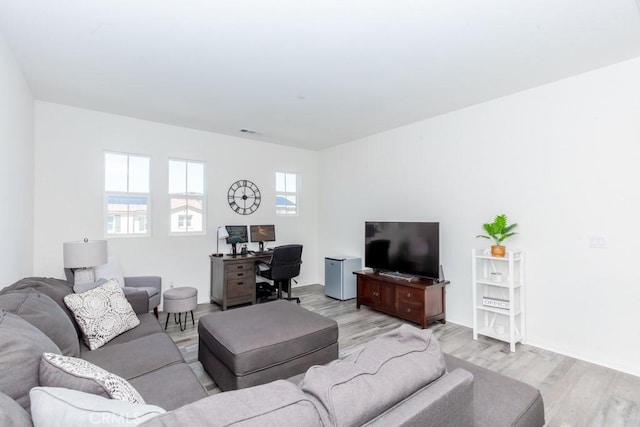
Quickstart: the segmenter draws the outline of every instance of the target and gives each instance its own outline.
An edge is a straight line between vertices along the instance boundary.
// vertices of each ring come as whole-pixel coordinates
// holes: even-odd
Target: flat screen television
[[[380,272],[395,272],[429,278],[438,279],[440,262],[439,257],[439,222],[365,222],[365,266]]]

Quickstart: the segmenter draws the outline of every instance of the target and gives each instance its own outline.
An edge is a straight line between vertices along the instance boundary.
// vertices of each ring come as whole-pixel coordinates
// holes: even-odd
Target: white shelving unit
[[[507,251],[506,257],[492,257],[489,250],[479,251],[472,249],[472,271],[473,309],[473,338],[477,340],[479,334],[510,343],[510,350],[515,353],[515,346],[517,342],[525,343],[525,295],[524,254],[520,251]],[[483,304],[483,298],[490,298],[495,305],[508,305],[508,309]]]

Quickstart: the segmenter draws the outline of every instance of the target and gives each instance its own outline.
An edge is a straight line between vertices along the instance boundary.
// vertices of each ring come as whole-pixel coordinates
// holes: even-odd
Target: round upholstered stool
[[[180,330],[183,331],[186,329],[187,319],[188,312],[191,312],[192,324],[195,325],[194,320],[193,311],[197,306],[197,289],[192,287],[179,287],[177,288],[171,288],[163,293],[163,309],[167,314],[165,325],[165,331],[167,327],[170,314],[173,312],[176,323],[180,325]],[[181,313],[185,313],[183,326]]]

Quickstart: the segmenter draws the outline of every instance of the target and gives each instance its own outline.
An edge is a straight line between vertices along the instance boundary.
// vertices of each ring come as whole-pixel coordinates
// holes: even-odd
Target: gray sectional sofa
[[[73,292],[73,287],[66,281],[48,278],[26,278],[0,291],[0,308],[5,314],[0,322],[0,391],[18,402],[25,409],[29,409],[28,390],[38,385],[38,370],[42,351],[53,352],[86,360],[129,381],[142,396],[147,403],[171,410],[207,396],[206,392],[172,340],[164,331],[155,316],[148,312],[148,299],[144,291],[127,295],[140,321],[140,325],[118,336],[99,349],[92,351],[85,345],[73,316],[64,303],[64,296]]]
[[[147,312],[146,301],[130,299],[138,314],[140,325],[114,339],[98,350],[90,351],[83,343],[73,317],[64,304],[63,297],[73,289],[69,283],[54,279],[29,278],[0,291],[0,425],[29,425],[29,389],[38,385],[38,365],[42,351],[57,352],[82,358],[128,380],[149,404],[157,405],[169,411],[144,422],[143,426],[210,425],[235,425],[252,426],[275,425],[335,426],[360,425],[383,426],[407,425],[434,426],[499,426],[539,427],[544,424],[544,409],[540,393],[530,386],[441,353],[437,341],[430,331],[405,325],[380,337],[351,355],[323,366],[315,366],[295,377],[234,391],[208,396],[171,339],[162,329],[156,318]]]

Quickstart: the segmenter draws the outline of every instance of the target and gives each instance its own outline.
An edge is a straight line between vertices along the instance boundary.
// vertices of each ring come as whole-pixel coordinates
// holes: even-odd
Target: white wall
[[[33,240],[33,194],[34,130],[34,101],[29,88],[21,73],[13,56],[5,42],[4,37],[0,34],[0,198],[2,205],[0,212],[0,288],[7,286],[19,279],[32,274]]]
[[[616,65],[325,150],[320,159],[319,254],[337,253],[364,255],[364,220],[440,221],[441,225],[441,261],[450,284],[447,291],[447,318],[452,322],[472,326],[470,248],[488,247],[488,241],[474,239],[481,231],[481,223],[491,221],[496,213],[505,213],[519,225],[520,235],[506,242],[508,247],[526,250],[528,343],[640,375],[640,271],[637,267],[640,257],[640,58]],[[607,249],[589,249],[588,236],[606,236]]]
[[[34,274],[62,277],[62,243],[66,241],[103,238],[103,150],[151,155],[152,237],[109,238],[109,250],[118,256],[126,276],[141,275],[161,275],[166,289],[173,283],[177,286],[193,286],[199,289],[199,302],[209,301],[209,255],[216,250],[215,231],[219,225],[244,224],[276,224],[277,244],[300,243],[304,244],[303,265],[299,281],[300,285],[318,282],[317,227],[317,152],[264,143],[49,103],[36,101],[35,186],[35,245]],[[206,161],[207,236],[169,236],[169,213],[167,163],[169,158]],[[275,215],[275,170],[302,173],[301,215],[284,219]],[[227,204],[227,192],[230,185],[238,179],[250,179],[261,189],[262,203],[257,213],[246,216],[235,214]]]

